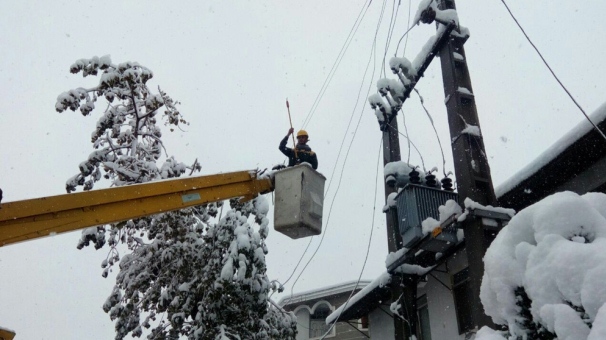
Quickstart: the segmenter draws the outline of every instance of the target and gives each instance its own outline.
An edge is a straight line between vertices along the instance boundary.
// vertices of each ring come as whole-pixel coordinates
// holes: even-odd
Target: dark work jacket
[[[288,135],[280,142],[279,149],[280,151],[289,158],[289,162],[288,167],[292,166],[297,165],[303,162],[309,163],[316,170],[318,166],[318,162],[316,154],[312,151],[310,147],[306,145],[296,144],[297,156],[295,160],[295,154],[293,149],[286,147],[287,141],[289,136]]]

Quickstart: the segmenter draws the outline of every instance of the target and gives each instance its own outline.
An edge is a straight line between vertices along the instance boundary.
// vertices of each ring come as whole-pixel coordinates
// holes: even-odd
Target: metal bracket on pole
[[[506,226],[511,219],[510,215],[506,213],[489,210],[478,208],[469,209],[469,216],[474,218],[478,218],[482,219],[482,224],[485,230],[490,231],[499,231],[505,226]],[[496,223],[486,223],[485,224],[486,220],[491,220]]]

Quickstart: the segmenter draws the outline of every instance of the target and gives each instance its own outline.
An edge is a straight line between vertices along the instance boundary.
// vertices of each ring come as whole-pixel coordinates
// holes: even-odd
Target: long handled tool
[[[292,120],[290,111],[289,102],[287,98],[286,100],[286,104],[288,112],[290,124],[291,129],[293,129]],[[293,148],[295,156],[295,161],[298,157],[297,155],[296,144],[294,134],[294,130],[292,135],[293,143]]]

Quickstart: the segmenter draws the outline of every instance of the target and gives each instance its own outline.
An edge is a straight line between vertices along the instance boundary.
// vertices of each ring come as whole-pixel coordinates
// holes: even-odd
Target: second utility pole
[[[464,199],[468,198],[480,204],[496,206],[496,200],[488,162],[481,134],[465,132],[467,127],[474,126],[480,131],[480,126],[463,45],[466,37],[451,38],[440,52],[440,58],[446,101],[446,106],[452,144],[453,157],[459,202],[463,206]],[[485,230],[481,219],[466,219],[463,224],[466,253],[468,258],[470,298],[468,302],[472,317],[472,328],[478,329],[485,325],[492,326],[492,320],[485,314],[480,298],[480,288],[484,270],[483,258],[486,250],[496,235],[496,231]],[[438,0],[440,10],[455,9],[455,0]]]
[[[404,339],[409,339],[416,335],[416,289],[417,281],[411,277],[406,277],[399,275],[392,276],[391,291],[392,301],[399,301],[408,320],[403,320],[397,317],[393,317],[395,333],[393,337],[397,340]],[[397,122],[394,116],[392,120],[384,125],[382,130],[383,142],[383,165],[401,160],[399,140],[399,134]],[[402,241],[397,218],[391,211],[386,214],[386,224],[388,244],[388,252],[395,252],[402,248]],[[395,185],[390,185],[384,180],[385,188],[385,202],[390,194],[396,192],[397,189]]]

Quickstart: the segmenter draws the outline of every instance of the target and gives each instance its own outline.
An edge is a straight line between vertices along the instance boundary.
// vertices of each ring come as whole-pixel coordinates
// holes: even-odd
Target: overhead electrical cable
[[[333,205],[338,193],[341,183],[343,175],[343,169],[344,169],[354,140],[361,122],[362,115],[361,113],[358,121],[344,159],[340,176],[335,194],[332,199],[327,218],[326,227],[322,235],[320,242],[312,255],[297,277],[297,278],[291,287],[291,296],[293,295],[294,287],[297,282],[317,253],[321,246],[326,235],[328,228]],[[373,65],[376,65],[376,45],[378,32],[383,18],[384,10],[384,5],[377,24],[377,25],[369,60],[367,67],[370,65],[370,61],[374,60]],[[376,67],[373,67],[373,71],[371,76],[366,98],[370,93],[376,70]],[[363,112],[363,108],[361,112]]]
[[[329,72],[310,110],[304,120],[302,126],[304,130],[311,120],[319,104],[343,58],[360,25],[366,14],[372,0],[367,0],[364,4],[350,31]]]
[[[362,20],[363,19],[370,4],[366,5],[366,1],[353,26],[346,40],[346,44],[350,36],[353,38],[352,34],[352,30],[354,36]],[[334,171],[338,162],[343,146],[345,139],[351,123],[351,118],[347,128],[340,147],[339,150],[333,171],[330,177],[329,183],[325,193],[325,197],[328,192],[330,188],[332,181],[334,177]],[[290,275],[287,279],[282,285],[286,285],[286,284],[293,276],[302,261],[310,246],[313,240],[313,236],[312,236],[298,262]],[[319,98],[321,93],[323,95],[322,89],[316,98],[315,105]],[[327,83],[328,77],[325,81],[325,85]],[[359,15],[362,15],[362,18],[361,20]],[[365,78],[366,72],[365,70],[364,76]],[[353,30],[354,26],[356,30]],[[343,46],[341,50],[343,52]],[[333,64],[333,68],[336,66]],[[292,289],[291,291],[291,297],[292,295]],[[337,61],[339,58],[337,56]],[[351,42],[351,39],[348,41]],[[304,119],[307,120],[307,117]],[[364,12],[363,15],[362,11]],[[353,119],[353,112],[352,117]],[[338,53],[341,54],[341,52]],[[359,93],[358,96],[359,99]],[[356,104],[357,107],[357,101]],[[355,106],[354,109],[355,112]],[[308,115],[309,118],[309,112]],[[345,48],[345,43],[344,46]],[[313,109],[313,104],[312,107]]]
[[[593,126],[598,133],[606,140],[606,135],[598,127],[589,117],[585,111],[580,105],[569,91],[557,76],[546,60],[527,34],[504,0],[500,0],[504,5],[512,18],[528,41],[537,53],[552,75],[562,88],[567,94],[574,103],[579,109],[585,117]]]
[[[408,138],[409,134],[407,127],[405,115],[403,109],[401,109],[402,114],[403,126],[405,130],[406,134],[406,138],[408,145],[407,161],[407,165],[410,165],[411,147],[412,142],[411,141],[409,137]]]
[[[399,48],[399,45],[402,39],[402,38],[406,37],[404,48],[402,55],[404,57],[407,46],[408,38],[408,33],[409,29],[402,37],[398,43],[394,56],[398,57],[397,56],[397,52]],[[410,165],[411,145],[411,140],[407,137],[406,138],[408,146],[407,159],[407,165]],[[409,134],[407,127],[406,120],[403,108],[400,108],[402,114],[403,126],[405,130],[406,134],[406,136],[410,135]],[[410,27],[411,5],[411,1],[413,0],[409,0],[408,9],[408,19],[406,27]]]
[[[343,149],[344,144],[354,116],[357,107],[359,103],[360,96],[364,83],[370,63],[370,58],[362,78],[362,82],[359,89],[355,105],[353,109],[345,132],[342,139],[336,159],[335,164],[333,168],[327,188],[325,191],[325,197],[328,196],[333,180],[335,177],[334,175],[337,168],[337,165]],[[313,240],[313,236],[312,236],[298,262],[292,272],[288,278],[283,284],[284,286],[291,279],[298,268],[301,262],[308,250]],[[291,288],[291,297],[293,292]],[[342,170],[343,173],[343,167]]]
[[[403,38],[407,36],[408,34],[416,25],[414,25],[410,27],[404,33],[398,42],[394,56],[397,56],[397,51],[399,48],[399,46]]]
[[[409,0],[408,9],[408,16],[407,27],[411,26],[410,25],[411,15],[411,1],[413,0]],[[404,48],[402,55],[403,55],[404,57],[407,46],[408,40],[408,35],[406,35],[406,38]],[[397,54],[397,50],[396,48],[396,52]]]
[[[410,24],[411,5],[411,1],[409,0],[409,7],[408,22],[407,26],[408,28],[407,30],[402,36],[399,40],[395,51],[394,56],[397,56],[397,52],[399,49],[400,44],[404,37],[407,37],[405,46],[404,51],[405,52],[408,39],[407,35],[412,29],[412,28],[416,26],[417,25],[416,21],[411,27]],[[433,0],[428,4],[427,8],[429,8],[430,7]]]
[[[424,100],[417,88],[415,86],[414,90],[418,96],[420,100],[421,105],[423,108],[429,119],[432,126],[439,145],[443,162],[443,172],[445,177],[447,177],[446,172],[446,163],[445,159],[444,152],[440,139],[433,120],[429,112],[425,106],[424,104]]]
[[[423,170],[425,171],[424,159],[423,159],[422,155],[419,150],[416,146],[411,140],[408,136],[399,131],[394,127],[392,125],[388,124],[389,127],[395,131],[399,132],[397,133],[399,134],[407,139],[411,144],[417,152],[421,160]]]
[[[372,239],[373,235],[376,210],[376,203],[378,188],[379,172],[381,155],[381,151],[382,143],[383,139],[381,138],[379,145],[378,155],[377,160],[375,182],[375,186],[373,202],[373,210],[372,219],[369,237],[364,261],[361,269],[356,284],[352,290],[348,298],[344,304],[335,320],[327,331],[320,340],[324,339],[329,334],[336,324],[347,306],[359,284],[367,263],[371,246]]]
[[[388,32],[386,40],[385,47],[382,64],[381,68],[381,72],[384,78],[386,77],[385,67],[387,52],[389,48],[391,40],[397,19],[397,15],[399,8],[399,4],[396,9],[395,1],[397,0],[393,0],[392,11],[392,13],[390,17],[390,21],[388,29]]]
[[[370,66],[372,58],[372,53],[367,63],[357,95],[355,104],[353,109],[345,132],[343,136],[337,157],[331,175],[331,179],[329,183],[325,193],[325,197],[328,195],[337,166],[344,144],[352,122],[355,115],[356,110],[359,104],[361,94],[364,86],[364,82]],[[363,114],[363,109],[360,113],[360,117],[357,124],[359,126],[361,118]],[[370,81],[372,85],[372,77]],[[366,95],[368,96],[369,91]],[[356,130],[357,132],[357,126]]]
[[[295,267],[290,275],[284,282],[285,283],[280,283],[282,287],[286,285],[294,275],[294,274],[301,263],[312,242],[313,240],[313,236],[311,236],[309,241],[305,249],[297,263]],[[273,293],[270,296],[271,299],[271,296]],[[292,295],[292,290],[291,293]]]

